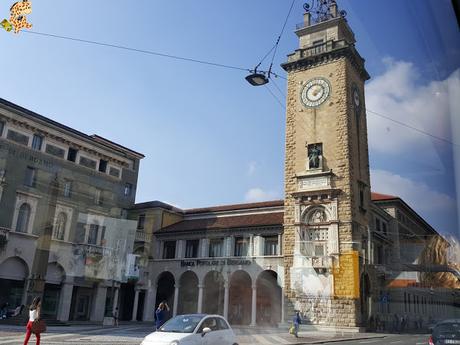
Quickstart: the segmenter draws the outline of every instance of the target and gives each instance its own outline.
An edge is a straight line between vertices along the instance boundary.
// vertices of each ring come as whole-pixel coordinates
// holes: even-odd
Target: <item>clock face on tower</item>
[[[317,107],[323,103],[329,96],[331,88],[329,83],[326,79],[322,78],[315,78],[308,81],[302,88],[300,97],[303,104],[307,107]]]
[[[359,110],[361,103],[361,101],[359,91],[356,85],[353,85],[352,90],[352,98],[354,107],[358,110]]]

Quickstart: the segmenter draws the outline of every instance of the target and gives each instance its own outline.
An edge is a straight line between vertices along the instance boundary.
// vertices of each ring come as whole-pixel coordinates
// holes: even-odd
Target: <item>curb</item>
[[[363,337],[343,338],[328,339],[320,340],[311,340],[313,341],[295,343],[295,345],[303,345],[318,344],[331,343],[347,341],[359,340],[374,339],[380,339],[388,337],[385,335],[383,336]]]

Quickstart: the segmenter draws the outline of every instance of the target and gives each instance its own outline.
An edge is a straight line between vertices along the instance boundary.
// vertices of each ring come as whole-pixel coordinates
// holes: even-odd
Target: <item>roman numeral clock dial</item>
[[[329,97],[331,88],[329,83],[326,79],[322,78],[315,78],[308,81],[302,88],[300,97],[302,102],[304,106],[311,108],[318,107]]]

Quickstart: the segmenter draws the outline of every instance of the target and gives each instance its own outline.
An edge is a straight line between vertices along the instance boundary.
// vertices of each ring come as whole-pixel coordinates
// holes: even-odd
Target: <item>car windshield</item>
[[[434,330],[433,334],[436,338],[440,337],[445,338],[456,338],[460,337],[460,323],[445,323],[447,324],[442,324],[437,326]]]
[[[163,332],[191,333],[192,333],[198,324],[202,320],[202,316],[197,316],[184,315],[178,316],[173,318],[164,324],[158,331]]]

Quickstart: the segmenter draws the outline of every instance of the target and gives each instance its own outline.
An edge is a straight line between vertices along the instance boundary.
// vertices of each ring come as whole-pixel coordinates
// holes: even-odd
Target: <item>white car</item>
[[[190,314],[186,315],[179,315],[169,320],[156,331],[146,336],[140,345],[238,345],[236,341],[236,336],[226,320],[221,316],[217,315],[197,314]]]

